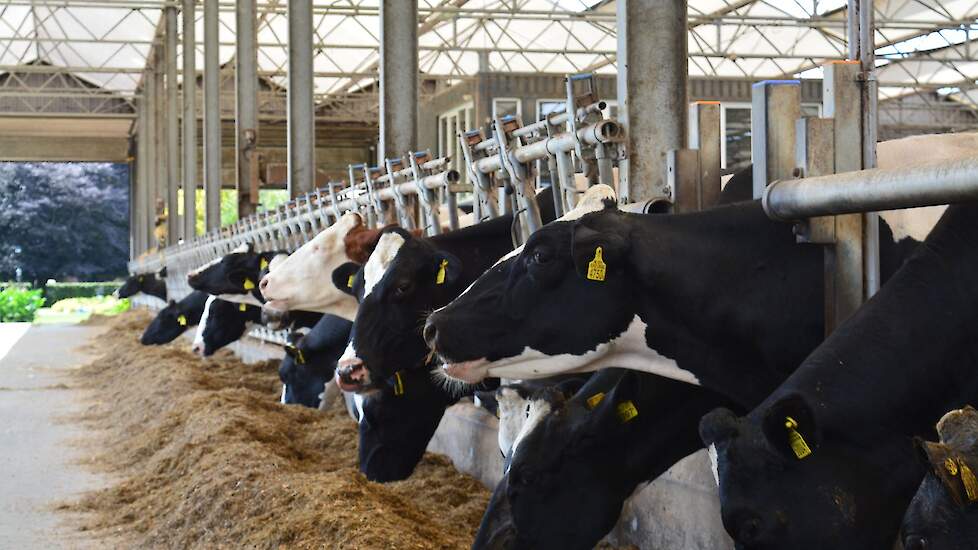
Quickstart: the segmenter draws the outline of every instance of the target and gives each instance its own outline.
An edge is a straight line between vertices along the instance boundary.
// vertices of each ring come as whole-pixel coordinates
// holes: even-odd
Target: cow
[[[962,407],[978,394],[978,288],[974,283],[978,264],[978,203],[950,206],[924,243],[870,301],[843,323],[779,386],[744,418],[722,408],[705,415],[699,428],[703,442],[714,449],[724,526],[741,548],[794,548],[800,550],[822,548],[892,549],[904,512],[924,476],[910,438],[931,436],[934,423],[947,410]]]
[[[166,269],[165,267],[157,273],[145,273],[133,275],[127,278],[121,287],[114,292],[114,296],[121,299],[130,297],[140,292],[148,295],[157,297],[164,301],[167,301],[167,289],[165,281],[163,280],[166,276]]]
[[[159,311],[156,316],[144,332],[140,340],[143,345],[161,345],[171,342],[191,326],[197,325],[203,313],[204,307],[209,296],[206,292],[194,291],[189,294],[178,302],[171,300],[168,305]]]
[[[512,454],[507,473],[494,492],[483,518],[473,549],[505,548],[510,549],[549,548],[592,549],[615,526],[625,502],[642,483],[652,481],[681,459],[702,446],[696,433],[700,417],[720,403],[730,403],[722,397],[704,388],[636,371],[621,369],[605,369],[595,374],[570,400],[554,400],[535,426],[527,426]]]
[[[250,326],[261,321],[261,309],[253,305],[242,303],[234,303],[220,299],[213,295],[208,298],[192,344],[192,352],[202,357],[209,357],[221,348],[241,338],[248,330]]]
[[[353,321],[357,307],[355,299],[348,294],[340,291],[329,283],[332,272],[338,267],[348,262],[365,263],[379,234],[379,230],[367,230],[361,216],[354,212],[347,212],[335,223],[325,229],[290,255],[260,280],[259,287],[266,302],[266,314],[274,316],[290,310],[304,310],[333,314]]]
[[[267,273],[272,263],[284,263],[285,254],[281,252],[256,252],[252,243],[246,243],[233,250],[232,252],[214,260],[188,273],[187,282],[191,288],[211,294],[230,302],[251,304],[260,308],[265,303],[258,287],[261,276]]]
[[[379,381],[389,379],[397,370],[425,368],[430,354],[421,335],[424,316],[433,309],[445,304],[460,293],[500,256],[513,250],[511,231],[514,217],[506,215],[452,232],[427,238],[416,238],[400,228],[390,228],[383,233],[365,265],[345,264],[333,272],[333,281],[337,288],[349,292],[349,285],[358,279],[362,286],[358,292],[361,297],[350,344],[340,361],[337,376],[340,387],[347,391],[364,392],[376,388]],[[553,220],[553,208],[549,190],[545,190],[536,197],[543,221]],[[608,186],[595,186],[592,196],[611,192]],[[595,201],[586,199],[581,202],[588,205]]]
[[[320,407],[323,403],[323,395],[326,384],[332,380],[337,361],[346,346],[352,326],[352,322],[341,317],[325,314],[306,334],[290,333],[289,344],[285,348],[286,352],[279,369],[279,375],[283,385],[281,403],[286,404],[296,404],[314,408]]]
[[[927,473],[905,513],[901,529],[904,550],[964,550],[978,548],[978,483],[975,473],[978,469],[978,410],[970,406],[949,412],[936,424],[940,439],[938,443],[928,442],[918,438],[915,442],[919,457]]]

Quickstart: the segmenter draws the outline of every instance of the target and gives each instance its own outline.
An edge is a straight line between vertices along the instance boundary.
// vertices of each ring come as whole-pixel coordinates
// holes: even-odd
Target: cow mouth
[[[443,371],[447,376],[464,382],[470,384],[476,384],[480,382],[488,376],[488,366],[490,362],[485,358],[478,359],[460,362],[452,362],[442,357],[444,363],[442,366]]]
[[[265,309],[267,314],[272,315],[283,315],[290,310],[288,301],[281,299],[269,299],[265,296],[266,300],[263,305],[263,309]]]
[[[355,358],[341,360],[337,367],[335,376],[338,387],[342,390],[347,392],[362,393],[371,388],[371,380],[369,371],[361,360]]]

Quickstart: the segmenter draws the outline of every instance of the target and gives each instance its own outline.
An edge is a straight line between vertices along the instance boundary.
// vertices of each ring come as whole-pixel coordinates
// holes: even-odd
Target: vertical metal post
[[[144,76],[144,101],[146,110],[144,114],[146,153],[145,157],[146,169],[146,215],[147,249],[152,248],[155,242],[153,229],[155,222],[156,203],[158,195],[158,162],[156,141],[157,137],[157,130],[156,104],[158,100],[156,94],[156,75],[153,65],[155,61],[154,49],[150,52],[147,70]]]
[[[698,101],[691,105],[690,113],[689,148],[698,151],[699,160],[698,195],[698,208],[703,209],[715,206],[719,200],[721,189],[721,151],[722,141],[720,131],[720,102]]]
[[[624,202],[638,202],[670,195],[667,179],[667,152],[686,146],[687,100],[687,0],[619,0],[617,7],[618,37],[618,92],[619,112],[628,140],[629,159],[620,163],[620,190]]]
[[[258,197],[251,195],[253,169],[258,160],[255,149],[258,138],[257,89],[258,83],[257,65],[256,0],[237,0],[236,21],[236,144],[237,156],[236,185],[238,196],[238,215],[241,220],[254,212]]]
[[[148,146],[149,134],[147,130],[148,110],[146,96],[146,87],[147,83],[144,74],[143,87],[137,105],[137,148],[136,159],[137,165],[136,194],[134,202],[134,224],[131,230],[134,236],[136,254],[142,254],[148,247],[148,237],[149,233],[147,220],[149,209],[148,205],[150,184],[149,177],[149,157]]]
[[[315,151],[313,57],[313,23],[312,0],[293,0],[288,3],[288,52],[289,56],[287,97],[288,101],[288,183],[291,198],[313,191],[315,185]]]
[[[795,143],[796,121],[800,116],[800,82],[796,80],[774,80],[758,82],[752,86],[752,109],[751,132],[752,158],[755,159],[753,170],[753,198],[760,198],[767,184],[775,180],[791,178],[795,164]]]
[[[875,60],[875,40],[874,7],[873,1],[859,0],[859,59],[861,63],[862,99],[862,143],[863,149],[862,166],[867,169],[876,167],[876,149],[878,126],[878,83],[876,79]],[[876,212],[864,214],[864,260],[865,288],[866,298],[872,297],[879,290],[881,282],[880,267],[879,230],[879,216]]]
[[[382,0],[380,7],[381,30],[380,37],[380,158],[393,157],[416,149],[418,91],[417,0]]]
[[[165,53],[166,93],[166,180],[168,217],[167,222],[168,243],[173,244],[179,241],[180,235],[178,196],[178,190],[180,177],[179,166],[179,91],[177,81],[177,8],[169,5],[165,10]]]
[[[219,1],[204,2],[204,177],[205,199],[205,223],[207,231],[220,228],[222,161],[220,95],[219,28]]]
[[[183,0],[182,18],[183,34],[182,50],[183,54],[183,94],[182,139],[183,175],[182,179],[184,198],[183,239],[188,242],[196,237],[196,200],[197,178],[197,130],[196,96],[197,90],[195,32],[195,0]]]
[[[165,71],[165,58],[163,45],[159,43],[154,60],[155,84],[154,104],[156,139],[156,151],[155,155],[157,172],[156,179],[157,188],[156,192],[155,215],[153,222],[155,231],[158,217],[163,216],[168,205],[167,200],[168,186],[167,177],[168,173],[167,162],[166,106]],[[162,248],[171,242],[168,233],[163,240],[158,239],[158,246]],[[162,231],[168,229],[166,224],[162,224]]]

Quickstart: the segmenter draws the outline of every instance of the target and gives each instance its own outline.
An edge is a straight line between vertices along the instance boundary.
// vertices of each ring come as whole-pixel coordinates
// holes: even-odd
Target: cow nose
[[[432,318],[430,315],[425,324],[423,331],[423,337],[428,347],[433,350],[436,348],[437,330],[436,325],[432,322]]]
[[[910,536],[905,540],[904,550],[927,550],[927,543],[925,538],[918,536]]]
[[[259,284],[259,289],[263,294],[264,296],[264,293],[269,283],[268,282],[268,275],[266,275],[266,276],[262,278]]]

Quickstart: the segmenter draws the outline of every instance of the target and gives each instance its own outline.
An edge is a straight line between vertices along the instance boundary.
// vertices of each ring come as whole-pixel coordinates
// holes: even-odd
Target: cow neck
[[[632,246],[630,268],[636,279],[637,314],[648,326],[645,339],[650,348],[676,361],[680,369],[693,373],[702,385],[749,407],[759,403],[823,340],[822,251],[820,247],[797,244],[790,224],[774,222],[767,218],[757,200],[687,215],[655,216],[629,215]]]
[[[765,403],[771,403],[788,393],[802,393],[815,409],[818,425],[824,433],[862,443],[883,433],[932,435],[932,426],[947,411],[971,403],[978,390],[978,289],[975,283],[975,268],[978,264],[978,204],[953,207],[900,271],[889,280],[877,295],[831,335],[826,341]]]

